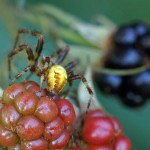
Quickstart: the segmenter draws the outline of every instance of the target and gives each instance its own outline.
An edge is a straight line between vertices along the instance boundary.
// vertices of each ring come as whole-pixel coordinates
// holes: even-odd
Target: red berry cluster
[[[58,150],[63,148],[67,145],[70,138],[71,131],[70,128],[74,122],[75,118],[75,112],[73,107],[71,103],[67,99],[53,98],[49,96],[46,90],[40,88],[40,86],[35,82],[31,81],[28,81],[17,84],[13,84],[5,89],[2,98],[0,102],[0,145],[8,148],[9,149],[33,150],[45,150],[49,149],[54,150]]]
[[[107,116],[104,111],[103,111],[99,109],[95,109],[97,110],[92,110],[88,112],[88,113],[84,115],[84,121],[82,129],[82,141],[83,139],[86,144],[84,147],[84,150],[131,150],[131,143],[128,137],[127,137],[123,134],[123,130],[121,125],[119,121],[115,118],[111,116]],[[70,150],[82,150],[83,148],[80,148],[83,146],[78,145],[71,148],[73,149]]]

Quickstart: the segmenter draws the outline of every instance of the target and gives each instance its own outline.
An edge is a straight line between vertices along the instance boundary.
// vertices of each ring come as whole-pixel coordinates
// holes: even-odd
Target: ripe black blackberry
[[[142,22],[134,22],[134,23],[123,25],[119,27],[118,28],[115,32],[112,37],[112,44],[109,48],[106,54],[102,60],[104,62],[100,62],[99,68],[104,67],[102,68],[111,69],[125,71],[125,69],[131,69],[129,70],[135,69],[139,67],[141,67],[149,63],[150,49],[150,30],[147,24],[146,24]],[[108,74],[100,73],[98,72],[94,73],[94,79],[102,91],[108,94],[114,94],[118,93],[118,95],[121,99],[124,104],[131,107],[137,107],[143,105],[149,97],[150,95],[150,84],[149,80],[150,76],[149,69],[144,71],[136,74],[128,75],[127,71],[125,76],[120,76],[116,74]]]
[[[115,45],[120,46],[124,46],[122,47],[127,46],[134,46],[137,38],[135,31],[130,25],[122,25],[124,26],[120,26],[116,31],[113,36],[113,41]]]
[[[142,52],[143,51],[144,52],[146,56],[150,57],[150,31],[148,32],[146,32],[139,40],[137,45],[138,45]]]
[[[142,66],[143,65],[145,60],[144,60],[142,52],[140,50],[133,47],[115,47],[114,49],[110,51],[110,53],[104,61],[104,66],[105,68],[118,69],[118,70],[121,69],[130,69]]]
[[[95,81],[96,81],[97,86],[104,92],[108,94],[117,94],[119,93],[122,82],[122,77],[117,75],[109,74],[104,74],[100,73],[102,74],[95,73],[93,76]]]

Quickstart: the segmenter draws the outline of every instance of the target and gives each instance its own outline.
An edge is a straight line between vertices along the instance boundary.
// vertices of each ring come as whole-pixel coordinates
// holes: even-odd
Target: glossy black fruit
[[[138,44],[140,48],[146,55],[150,56],[150,32],[148,32],[140,38]]]
[[[112,50],[112,51],[109,55],[105,60],[104,65],[104,67],[108,68],[117,69],[129,69],[141,66],[144,64],[144,60],[143,55],[141,51],[137,49],[132,47],[124,48],[116,47],[116,49]]]
[[[94,80],[100,89],[102,91],[108,94],[117,94],[119,92],[122,81],[122,77],[117,75],[109,74],[105,74],[95,73],[94,76]]]
[[[132,26],[135,31],[137,38],[138,39],[148,32],[149,30],[148,26],[143,22],[139,22],[141,21],[137,22],[136,22],[132,24]]]
[[[134,93],[135,92],[145,98],[149,98],[150,96],[150,70],[145,70],[147,71],[144,71],[135,75],[128,77],[128,79],[124,80],[124,89],[129,89],[127,90],[131,89]]]
[[[136,108],[141,106],[145,104],[146,100],[146,99],[139,94],[132,91],[125,91],[123,92],[122,92],[120,96],[121,100],[123,103],[124,104],[129,107],[133,107]]]
[[[118,45],[121,46],[131,46],[135,45],[135,43],[137,39],[137,37],[134,29],[130,26],[120,26],[115,33],[113,37],[114,42],[118,47]]]

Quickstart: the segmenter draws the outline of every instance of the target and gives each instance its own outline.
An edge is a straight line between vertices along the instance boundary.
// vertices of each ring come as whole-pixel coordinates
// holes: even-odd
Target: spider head
[[[54,65],[48,70],[47,77],[47,87],[48,91],[53,92],[51,93],[57,94],[64,88],[67,82],[67,73],[64,67],[63,67],[59,65]]]

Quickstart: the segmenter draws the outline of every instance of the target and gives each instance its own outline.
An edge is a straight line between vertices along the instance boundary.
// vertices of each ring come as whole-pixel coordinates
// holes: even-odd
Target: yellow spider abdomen
[[[47,78],[47,89],[51,92],[56,94],[58,93],[63,89],[67,82],[67,73],[65,69],[66,68],[61,67],[63,66],[57,65],[52,66],[48,71]]]

